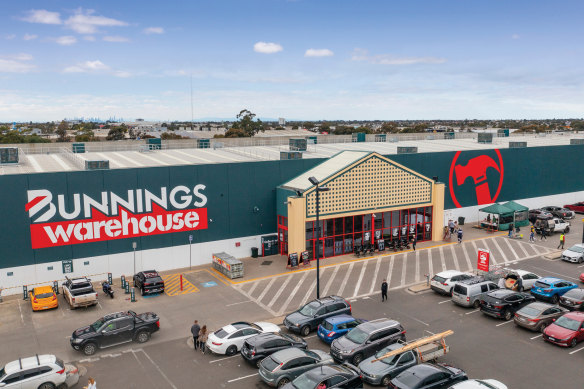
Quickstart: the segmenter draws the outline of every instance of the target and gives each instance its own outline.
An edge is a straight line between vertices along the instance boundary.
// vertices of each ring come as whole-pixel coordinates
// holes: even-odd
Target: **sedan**
[[[468,380],[466,373],[460,369],[442,364],[423,363],[409,368],[390,381],[388,388],[399,389],[416,389],[445,388],[459,382]]]
[[[580,202],[576,203],[568,205],[564,205],[564,208],[566,208],[572,211],[579,213],[584,213],[584,202]]]
[[[277,352],[262,360],[259,367],[259,376],[268,385],[274,387],[281,387],[292,381],[305,372],[317,367],[334,364],[333,360],[329,354],[320,350],[306,350],[295,348],[289,348]]]
[[[584,313],[580,312],[570,312],[561,317],[543,331],[543,340],[565,347],[575,347],[579,341],[584,340]]]
[[[328,389],[333,388],[363,388],[361,375],[356,368],[350,365],[328,365],[311,369],[299,376],[293,381],[281,387],[287,389],[317,389],[324,388]]]
[[[522,308],[515,313],[514,320],[515,324],[533,331],[541,332],[556,319],[569,311],[567,309],[553,305],[538,302],[534,302]]]
[[[506,385],[499,381],[492,379],[481,379],[483,380],[476,379],[472,379],[453,385],[447,389],[509,389]]]
[[[245,340],[261,333],[276,332],[280,332],[280,327],[274,324],[265,322],[250,323],[246,322],[237,322],[229,325],[225,326],[219,330],[209,334],[206,344],[206,348],[213,352],[218,354],[233,355],[240,351]]]
[[[244,341],[243,345],[241,349],[241,354],[245,360],[256,365],[258,368],[262,359],[278,351],[292,347],[306,349],[307,345],[306,341],[299,337],[291,334],[275,333],[263,333],[252,337]]]
[[[547,277],[541,279],[536,282],[531,290],[531,294],[537,298],[542,300],[546,300],[550,301],[556,305],[559,301],[560,297],[570,290],[578,287],[575,283],[552,277]]]
[[[584,310],[584,289],[577,288],[579,289],[573,289],[565,293],[560,299],[559,304],[569,310]]]
[[[571,219],[575,217],[575,212],[565,208],[554,206],[549,206],[541,208],[542,210],[548,212],[557,217],[565,219]]]
[[[584,244],[578,243],[580,244],[576,244],[562,252],[561,259],[565,261],[581,264],[584,260]]]
[[[518,292],[514,292],[510,290],[502,289],[498,289],[485,294],[481,297],[480,310],[485,314],[497,318],[503,318],[510,321],[513,317],[514,313],[526,305],[536,301],[534,297],[526,293]]]
[[[349,315],[339,315],[324,320],[318,327],[317,333],[318,337],[326,343],[331,344],[333,340],[334,340],[344,335],[352,329],[356,327],[366,321],[361,319],[356,319]]]

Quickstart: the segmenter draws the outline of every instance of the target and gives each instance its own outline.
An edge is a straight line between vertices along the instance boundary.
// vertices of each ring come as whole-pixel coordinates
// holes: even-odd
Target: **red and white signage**
[[[486,249],[478,249],[478,258],[477,269],[480,270],[487,272],[489,271],[490,250]]]
[[[177,186],[168,191],[166,187],[162,187],[159,194],[155,194],[145,189],[128,190],[124,198],[113,192],[101,192],[101,197],[99,201],[84,194],[74,193],[72,204],[67,203],[63,194],[58,194],[56,205],[53,201],[53,194],[46,189],[28,191],[28,202],[25,208],[31,218],[41,212],[30,224],[32,249],[111,240],[204,229],[208,229],[206,206],[207,198],[202,192],[206,186],[197,184],[193,189],[183,186]],[[64,221],[48,222],[58,213]],[[168,210],[171,205],[175,210]]]

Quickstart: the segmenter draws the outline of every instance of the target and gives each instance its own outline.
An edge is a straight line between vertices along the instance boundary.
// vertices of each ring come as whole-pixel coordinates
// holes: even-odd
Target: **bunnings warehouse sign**
[[[204,193],[205,185],[200,184],[191,188],[181,185],[170,188],[162,187],[155,193],[145,189],[130,189],[126,193],[102,192],[100,198],[94,198],[84,193],[74,193],[70,202],[64,194],[55,194],[47,189],[27,190],[28,202],[25,207],[31,219],[30,229],[32,248],[36,249],[57,246],[87,243],[195,230],[207,229],[207,198]],[[57,216],[65,221],[50,221]],[[174,210],[169,210],[170,205]]]

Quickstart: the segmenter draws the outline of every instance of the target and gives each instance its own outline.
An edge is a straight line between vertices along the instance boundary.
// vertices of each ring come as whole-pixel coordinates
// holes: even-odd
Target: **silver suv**
[[[482,277],[475,277],[473,278],[458,282],[454,285],[452,295],[452,303],[466,307],[473,307],[478,310],[480,304],[480,295],[499,288],[496,284],[491,281],[484,280]]]
[[[65,364],[53,355],[37,355],[33,357],[22,358],[7,364],[0,370],[0,387],[4,389],[12,388],[25,389],[67,389],[77,384],[79,379],[78,370],[75,366]]]

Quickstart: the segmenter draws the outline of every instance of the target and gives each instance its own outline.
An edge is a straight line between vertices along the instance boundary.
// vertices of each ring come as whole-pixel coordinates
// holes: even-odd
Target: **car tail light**
[[[142,285],[146,286],[150,286],[152,284],[150,283],[145,283]]]
[[[98,294],[96,292],[95,294],[96,300],[98,298]]]
[[[58,374],[64,374],[65,372],[65,368],[62,369],[56,372]]]
[[[466,301],[469,302],[470,302],[470,297],[467,297]]]
[[[75,297],[73,297],[72,300],[73,303],[75,303]]]
[[[533,322],[537,322],[541,320],[542,319],[528,319],[528,321]]]
[[[33,297],[33,302],[36,304],[38,302],[36,298],[37,297]]]
[[[284,363],[283,362],[281,363],[272,370],[272,373],[276,371],[282,367]]]
[[[444,283],[440,283],[444,286],[448,286],[448,284],[443,282]]]
[[[158,328],[160,328],[160,323],[158,319],[156,322],[157,329]]]
[[[352,307],[349,301],[345,300],[346,302],[349,306],[350,312],[352,312]]]
[[[221,346],[222,344],[223,343],[212,342],[213,345],[217,346]]]
[[[407,331],[404,329],[401,333],[403,335],[404,333],[405,335]]]
[[[333,331],[332,331],[326,336],[331,337],[333,336],[337,333]]]
[[[504,307],[502,306],[493,305],[495,306],[492,306],[496,309],[501,309]]]

